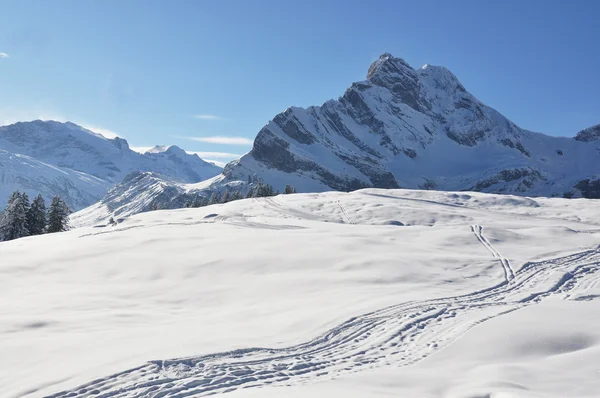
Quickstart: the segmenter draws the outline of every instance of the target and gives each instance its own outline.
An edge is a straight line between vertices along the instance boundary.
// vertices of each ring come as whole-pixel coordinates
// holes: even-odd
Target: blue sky
[[[364,80],[369,64],[385,51],[403,58],[416,69],[426,63],[447,66],[474,95],[525,128],[550,134],[571,136],[583,128],[600,122],[600,31],[598,24],[600,1],[514,1],[376,1],[280,1],[226,1],[134,1],[50,1],[0,0],[0,124],[36,118],[70,120],[105,133],[115,132],[135,146],[175,144],[221,163],[249,150],[251,140],[267,121],[289,106],[310,106],[340,96],[353,81]]]

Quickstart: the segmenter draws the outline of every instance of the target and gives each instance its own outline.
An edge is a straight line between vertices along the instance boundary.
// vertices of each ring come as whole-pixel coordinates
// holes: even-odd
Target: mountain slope
[[[0,204],[5,201],[10,190],[17,189],[23,190],[31,194],[41,191],[48,198],[59,193],[73,209],[79,209],[97,201],[114,185],[131,172],[144,171],[159,173],[170,179],[188,183],[198,182],[219,174],[222,170],[213,164],[204,161],[194,154],[189,154],[175,146],[161,148],[141,154],[130,149],[127,141],[121,138],[108,139],[72,123],[65,123],[37,120],[0,127],[0,148],[4,162],[0,163],[0,175],[4,176],[0,193]],[[47,176],[57,170],[62,170],[60,182]],[[82,179],[90,182],[93,186],[80,183]],[[37,162],[36,168],[27,166],[32,162]],[[36,175],[36,170],[44,170],[41,175]],[[24,161],[24,165],[17,165],[20,159]],[[65,192],[64,186],[73,186]]]
[[[32,199],[36,193],[41,193],[47,200],[57,194],[66,199],[72,208],[82,208],[97,200],[110,188],[110,183],[97,177],[84,173],[51,165],[24,155],[16,154],[0,149],[0,200],[3,205],[10,193],[16,190],[26,191]]]

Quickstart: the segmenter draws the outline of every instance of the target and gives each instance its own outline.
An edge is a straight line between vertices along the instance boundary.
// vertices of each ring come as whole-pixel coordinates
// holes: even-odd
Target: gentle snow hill
[[[125,176],[132,172],[143,171],[159,173],[169,180],[187,183],[196,183],[220,174],[221,168],[175,146],[164,147],[141,154],[130,149],[126,140],[119,138],[109,139],[72,123],[36,120],[31,122],[22,122],[7,126],[0,127],[0,148],[2,152],[0,160],[0,203],[4,203],[12,190],[18,189],[33,195],[40,192],[48,199],[59,193],[73,209],[77,210],[96,202],[104,196],[110,187],[122,181]],[[54,176],[52,171],[63,170],[63,174],[58,177]],[[37,166],[32,167],[34,160]],[[18,164],[22,158],[22,164]]]
[[[68,232],[0,242],[0,347],[2,396],[10,397],[199,397],[222,392],[234,397],[394,396],[462,398],[484,397],[598,397],[600,341],[600,216],[595,200],[535,198],[479,193],[367,189],[349,193],[336,192],[291,195],[243,200],[203,208],[155,211],[132,216],[113,226],[80,228]]]

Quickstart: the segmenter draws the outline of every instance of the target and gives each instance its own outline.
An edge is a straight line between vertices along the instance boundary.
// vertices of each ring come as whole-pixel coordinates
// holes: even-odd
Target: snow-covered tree
[[[243,199],[243,195],[242,195],[241,191],[233,191],[230,197],[230,201],[233,201]]]
[[[284,192],[284,194],[292,194],[296,193],[296,192],[295,188],[291,185],[287,184],[285,187]]]
[[[252,187],[249,187],[249,189],[245,197],[246,199],[254,197],[254,191]]]
[[[201,205],[199,206],[203,207],[208,206],[209,202],[209,199],[207,197],[203,197],[201,201]]]
[[[210,197],[209,202],[208,200],[208,205],[211,205],[219,203],[220,200],[217,192],[213,192]]]
[[[220,201],[220,203],[226,203],[230,201],[231,200],[230,195],[228,190],[225,190],[222,195]]]
[[[189,203],[191,204],[187,207],[198,208],[202,206],[202,199],[199,195],[195,195],[194,199],[192,199]]]
[[[45,202],[41,194],[38,194],[31,204],[31,205],[27,213],[26,224],[30,235],[39,235],[45,233],[46,227],[46,209]]]
[[[0,221],[0,240],[12,240],[30,235],[29,234],[26,223],[27,219],[28,201],[27,195],[24,195],[17,191],[15,191],[10,196],[2,218]]]
[[[69,229],[68,220],[69,210],[65,202],[57,194],[53,199],[49,209],[47,219],[48,219],[47,232],[50,233],[61,232],[65,231]]]
[[[23,192],[21,195],[25,209],[26,213],[29,212],[30,206],[30,201],[28,196],[27,193]]]
[[[253,197],[263,197],[274,196],[273,186],[266,184],[261,181],[256,186],[253,191]]]

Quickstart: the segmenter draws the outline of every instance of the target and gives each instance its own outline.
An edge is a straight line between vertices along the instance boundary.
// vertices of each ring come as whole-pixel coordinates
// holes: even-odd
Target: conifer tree
[[[231,194],[230,198],[230,202],[231,201],[239,200],[243,198],[241,191],[235,191]]]
[[[230,201],[231,200],[230,195],[228,190],[225,190],[222,195],[221,198],[220,203],[226,203]]]
[[[36,198],[33,201],[27,213],[26,224],[30,235],[39,235],[45,233],[46,227],[46,211],[45,202],[41,194],[38,194]]]
[[[69,210],[65,202],[57,194],[53,199],[49,209],[47,219],[48,219],[47,232],[51,233],[67,231],[69,229],[68,220]]]
[[[192,201],[190,207],[195,208],[201,207],[202,205],[202,200],[200,196],[198,195],[196,195]]]
[[[284,194],[292,194],[296,193],[296,192],[295,188],[291,185],[287,184],[285,187],[284,192]]]
[[[218,192],[213,192],[208,202],[208,205],[211,205],[219,203],[219,197],[217,193]]]
[[[246,199],[254,197],[254,191],[252,187],[249,187],[249,189],[245,197]]]
[[[23,195],[19,191],[15,191],[10,196],[6,208],[0,221],[0,240],[11,240],[27,236],[29,235],[26,223],[27,215],[28,199],[27,195]]]

